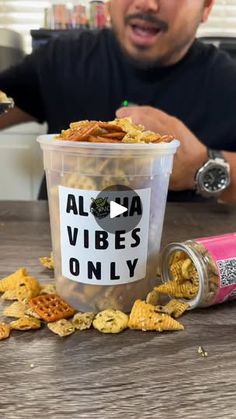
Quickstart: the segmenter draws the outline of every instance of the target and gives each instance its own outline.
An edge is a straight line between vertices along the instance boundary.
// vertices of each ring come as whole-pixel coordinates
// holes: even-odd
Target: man
[[[86,119],[111,120],[115,115],[119,117],[131,116],[134,122],[143,124],[147,128],[163,134],[170,133],[180,140],[181,144],[174,160],[174,169],[171,178],[169,199],[175,200],[188,199],[192,200],[199,196],[195,190],[204,196],[214,196],[223,201],[236,202],[236,125],[234,113],[236,108],[236,65],[230,57],[211,46],[206,46],[195,40],[196,31],[200,23],[205,22],[216,0],[110,0],[109,5],[113,30],[106,30],[96,33],[90,31],[54,40],[25,59],[22,64],[0,75],[0,88],[15,99],[16,108],[0,119],[0,127],[34,119],[48,122],[49,132],[57,132],[68,126],[71,121]],[[125,99],[137,105],[127,108],[119,108]],[[214,166],[208,166],[209,157]],[[230,165],[230,185],[224,189],[229,183],[229,167]],[[215,150],[225,150],[218,154]],[[213,149],[208,154],[208,148]]]

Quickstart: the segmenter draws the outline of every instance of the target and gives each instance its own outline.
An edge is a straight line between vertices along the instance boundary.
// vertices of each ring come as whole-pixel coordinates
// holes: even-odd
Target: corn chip
[[[157,291],[155,290],[153,290],[149,292],[146,297],[146,303],[151,304],[155,306],[159,303],[160,297]]]
[[[174,253],[171,259],[171,264],[175,264],[175,263],[180,261],[181,260],[185,260],[187,258],[187,254],[185,252],[181,251],[178,251],[174,252]]]
[[[6,277],[0,280],[0,292],[4,292],[16,288],[18,284],[18,281],[23,277],[27,276],[28,274],[26,268],[22,267],[17,270],[17,271]]]
[[[175,281],[169,281],[159,286],[154,288],[156,291],[162,294],[167,294],[174,297],[179,298],[192,298],[196,295],[198,291],[198,287],[194,286],[190,281],[187,281],[181,284],[179,284]]]
[[[185,260],[184,261],[182,265],[182,274],[184,279],[190,279],[190,273],[194,265],[193,264],[192,260],[188,258]]]
[[[182,330],[184,329],[183,325],[178,322],[167,314],[155,312],[155,307],[145,302],[146,301],[136,300],[132,308],[129,319],[128,326],[130,329],[134,329],[146,331],[149,330],[156,331],[160,332],[166,330]]]

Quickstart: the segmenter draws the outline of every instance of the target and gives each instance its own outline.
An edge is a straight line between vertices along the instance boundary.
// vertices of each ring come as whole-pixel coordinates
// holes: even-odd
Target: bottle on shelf
[[[106,26],[107,18],[107,11],[106,6],[104,1],[91,0],[89,6],[89,13],[90,17],[89,22],[92,29],[100,28],[104,28]]]
[[[75,1],[74,4],[72,14],[72,27],[75,28],[84,28],[88,27],[87,7],[87,2],[86,0],[82,1]]]

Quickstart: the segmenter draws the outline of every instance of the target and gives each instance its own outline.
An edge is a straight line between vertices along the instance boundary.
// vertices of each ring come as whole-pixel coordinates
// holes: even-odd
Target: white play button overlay
[[[114,234],[118,231],[126,233],[136,228],[142,218],[143,208],[141,196],[134,190],[125,185],[114,184],[109,186],[101,191],[99,193],[96,197],[91,198],[90,212],[91,212],[100,228],[107,232]]]
[[[110,218],[114,218],[122,214],[128,210],[128,208],[115,202],[116,201],[110,201]]]

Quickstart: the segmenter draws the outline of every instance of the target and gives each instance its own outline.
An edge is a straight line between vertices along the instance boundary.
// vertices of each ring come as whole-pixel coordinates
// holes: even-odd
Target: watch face
[[[229,178],[227,169],[225,167],[217,165],[213,165],[205,171],[202,175],[202,185],[203,189],[211,193],[216,193],[221,191],[225,189],[228,185],[228,180]]]

